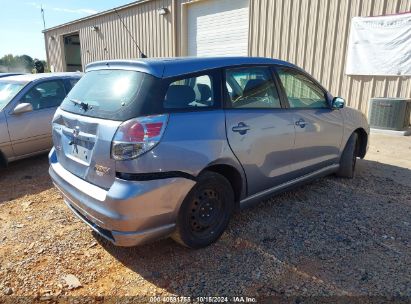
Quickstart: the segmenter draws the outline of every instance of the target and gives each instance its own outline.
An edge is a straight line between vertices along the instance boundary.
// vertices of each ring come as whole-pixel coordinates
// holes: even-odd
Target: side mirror
[[[14,108],[13,113],[14,114],[21,114],[34,111],[33,110],[33,107],[31,103],[20,103]]]
[[[345,104],[345,100],[343,98],[339,97],[335,97],[332,101],[332,108],[335,109],[339,109],[344,108]]]

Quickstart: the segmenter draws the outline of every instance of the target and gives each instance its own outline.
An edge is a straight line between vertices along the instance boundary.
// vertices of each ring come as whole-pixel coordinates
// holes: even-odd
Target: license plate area
[[[71,155],[75,158],[80,160],[86,163],[89,163],[90,161],[90,151],[87,147],[87,143],[86,142],[78,141],[75,143],[74,143],[70,146],[71,148]]]

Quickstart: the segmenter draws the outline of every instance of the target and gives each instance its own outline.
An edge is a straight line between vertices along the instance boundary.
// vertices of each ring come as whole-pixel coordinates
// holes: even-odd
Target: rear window
[[[160,80],[153,76],[138,71],[116,70],[97,70],[86,73],[78,82],[69,93],[62,103],[61,108],[66,111],[86,116],[124,121],[141,115],[152,114],[158,112],[154,101],[159,99],[160,90],[156,90],[156,86],[160,85]]]

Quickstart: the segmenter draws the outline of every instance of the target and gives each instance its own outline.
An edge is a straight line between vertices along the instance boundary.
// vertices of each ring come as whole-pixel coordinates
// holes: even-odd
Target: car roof
[[[18,75],[24,74],[22,73],[0,73],[0,78],[13,76]]]
[[[74,77],[78,77],[78,78],[82,76],[82,73],[78,72],[63,72],[59,73],[47,73],[29,74],[25,74],[6,77],[5,77],[1,79],[19,82],[29,82],[41,79],[55,78]]]
[[[159,78],[165,78],[178,76],[202,71],[211,69],[244,65],[270,65],[274,64],[292,67],[296,67],[292,64],[281,60],[268,58],[256,57],[179,57],[175,58],[150,58],[131,60],[116,60],[100,61],[88,64],[86,67],[86,72],[93,70],[110,69],[117,69],[141,71],[142,72],[147,73]]]

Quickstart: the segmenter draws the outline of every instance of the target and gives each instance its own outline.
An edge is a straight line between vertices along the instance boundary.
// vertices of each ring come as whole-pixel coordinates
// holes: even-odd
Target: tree
[[[17,61],[21,62],[23,66],[24,66],[26,70],[31,70],[33,68],[34,62],[33,58],[27,55],[24,55],[20,56],[16,56]]]
[[[4,56],[0,59],[0,66],[4,68],[2,69],[5,69],[5,72],[8,72],[11,67],[13,69],[15,65],[15,60],[13,55],[9,54]]]
[[[35,64],[35,60],[31,57],[27,55],[15,56],[14,57],[11,53],[0,58],[0,72],[16,72],[31,73],[34,69],[38,72],[44,70],[40,68],[36,70]],[[43,67],[47,67],[47,63],[44,60],[40,61],[43,65]]]

